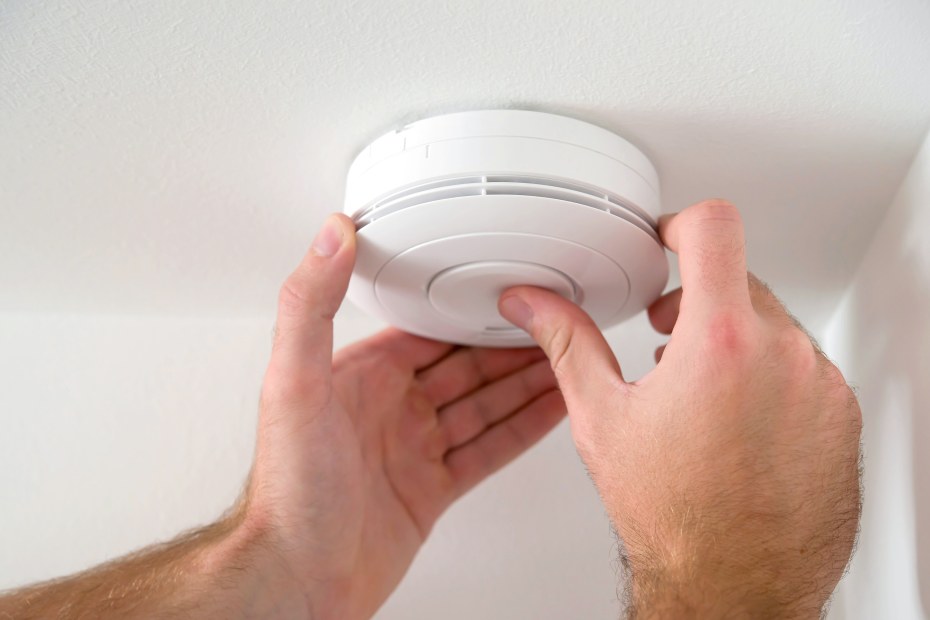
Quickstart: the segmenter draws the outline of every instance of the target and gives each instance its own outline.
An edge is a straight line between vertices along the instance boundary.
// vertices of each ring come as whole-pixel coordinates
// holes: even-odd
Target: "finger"
[[[679,316],[680,304],[683,290],[679,288],[664,295],[657,300],[649,307],[647,311],[650,322],[657,331],[662,334],[671,334]]]
[[[418,379],[426,397],[437,409],[483,386],[545,357],[544,353],[536,348],[506,349],[496,349],[468,347],[459,349],[438,363],[419,373]]]
[[[329,380],[333,353],[333,319],[345,295],[355,259],[356,241],[354,223],[344,215],[334,214],[327,219],[303,260],[286,280],[280,291],[274,341],[268,379],[273,382],[275,390],[306,392],[308,387]]]
[[[392,343],[392,348],[399,359],[409,363],[413,369],[418,371],[429,367],[443,360],[456,349],[456,345],[450,343],[437,341],[410,334],[392,328],[387,331],[393,331],[398,334]]]
[[[442,360],[456,348],[453,344],[427,339],[404,332],[396,328],[390,327],[363,340],[355,343],[339,351],[339,357],[370,356],[373,350],[386,351],[390,354],[392,363],[409,368],[414,371],[426,368]]]
[[[484,387],[465,397],[448,405],[439,412],[439,425],[448,446],[455,447],[472,440],[487,428],[505,418],[542,394],[556,387],[555,377],[546,359],[542,359],[520,370]]]
[[[588,315],[575,304],[548,290],[526,286],[521,286],[506,290],[499,303],[499,310],[505,318],[528,332],[545,352],[555,373],[561,389],[569,403],[589,401],[593,396],[604,393],[605,387],[613,388],[624,384],[619,364],[598,327]]]
[[[660,236],[667,247],[678,255],[684,303],[690,307],[712,311],[724,306],[732,310],[747,310],[751,308],[747,284],[747,273],[743,224],[738,211],[734,206],[723,200],[709,200],[692,206],[677,214],[660,218]]]
[[[498,424],[492,426],[471,441],[447,453],[445,463],[453,481],[453,487],[457,495],[461,495],[514,459],[542,438],[564,418],[566,411],[564,400],[559,390],[550,390]]]
[[[660,345],[655,351],[654,357],[657,364],[661,361],[663,355],[667,345]]]

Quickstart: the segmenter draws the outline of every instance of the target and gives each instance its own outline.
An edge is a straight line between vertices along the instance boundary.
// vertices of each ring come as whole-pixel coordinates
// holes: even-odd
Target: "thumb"
[[[351,219],[341,214],[333,214],[328,217],[302,261],[286,280],[280,290],[274,342],[269,369],[269,377],[276,391],[284,390],[290,397],[324,392],[318,388],[329,384],[333,349],[333,319],[344,298],[355,261],[356,245],[355,226]]]
[[[561,389],[568,403],[583,403],[604,394],[606,388],[612,389],[624,383],[619,364],[598,327],[586,312],[570,301],[548,290],[527,286],[521,286],[506,290],[499,301],[499,311],[504,318],[528,332],[546,354],[549,359]]]

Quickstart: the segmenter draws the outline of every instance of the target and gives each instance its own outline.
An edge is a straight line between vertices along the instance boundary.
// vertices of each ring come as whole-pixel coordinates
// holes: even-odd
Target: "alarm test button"
[[[441,314],[464,327],[478,331],[495,331],[517,329],[500,315],[497,308],[499,297],[508,288],[519,285],[529,285],[551,290],[571,301],[576,299],[575,287],[571,279],[560,271],[534,263],[515,261],[480,261],[449,268],[436,275],[428,286],[428,295],[431,305]]]

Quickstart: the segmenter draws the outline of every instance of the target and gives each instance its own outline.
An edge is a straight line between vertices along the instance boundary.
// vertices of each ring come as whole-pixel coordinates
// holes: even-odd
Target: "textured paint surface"
[[[340,208],[344,169],[360,147],[382,131],[430,114],[498,105],[573,114],[621,133],[650,155],[662,175],[665,210],[673,211],[706,196],[727,196],[742,208],[748,228],[750,263],[817,333],[825,326],[917,150],[930,118],[930,6],[921,0],[869,1],[697,2],[527,0],[447,2],[122,2],[53,2],[0,4],[0,421],[0,588],[73,571],[212,519],[234,499],[251,459],[256,403],[278,283],[302,253],[325,213]],[[403,584],[378,619],[421,618],[617,618],[612,536],[563,425],[554,436],[460,503],[440,523]],[[641,318],[609,334],[630,378],[645,373],[656,340]],[[349,309],[337,319],[338,342],[347,343],[378,327]],[[927,601],[927,532],[917,532],[919,571],[904,574]],[[860,608],[886,618],[898,590],[889,588]],[[908,532],[907,484],[888,488],[902,509],[893,518]],[[912,427],[888,425],[888,455]],[[889,410],[908,409],[899,388],[879,404]],[[838,616],[861,599],[841,597],[833,613]],[[927,500],[921,495],[913,513],[927,522]],[[860,296],[879,295],[880,287],[859,283]],[[843,332],[833,342],[865,342]],[[893,476],[903,456],[879,472]],[[865,571],[850,575],[867,591]],[[853,372],[883,372],[861,364]],[[886,309],[861,306],[877,317]]]
[[[0,16],[0,310],[254,315],[274,293],[279,278],[299,256],[325,213],[341,207],[343,175],[350,159],[367,140],[399,123],[440,112],[498,106],[536,108],[580,116],[623,134],[650,155],[662,175],[665,209],[676,210],[699,198],[724,195],[743,207],[750,233],[750,261],[762,277],[776,284],[801,317],[817,325],[829,315],[914,153],[930,116],[930,6],[922,0],[869,1],[699,2],[513,0],[361,2],[349,1],[249,3],[223,2],[60,1],[3,3]]]

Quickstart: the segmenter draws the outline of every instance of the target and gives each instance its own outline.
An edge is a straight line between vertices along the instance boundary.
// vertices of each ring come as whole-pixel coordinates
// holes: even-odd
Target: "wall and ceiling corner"
[[[888,617],[917,620],[930,614],[930,451],[930,321],[930,134],[911,167],[852,282],[827,329],[823,346],[857,389],[863,411],[864,483],[864,507],[858,551],[836,597],[848,619]]]

